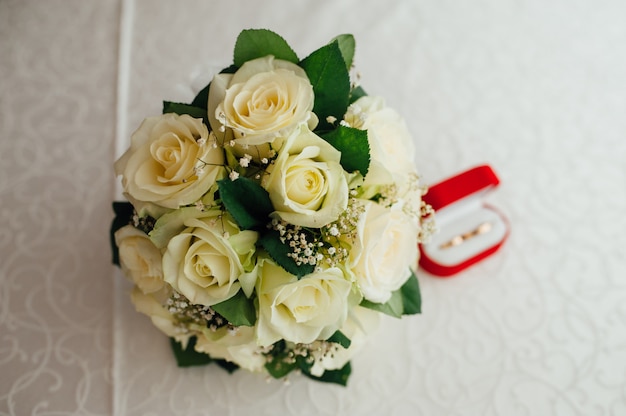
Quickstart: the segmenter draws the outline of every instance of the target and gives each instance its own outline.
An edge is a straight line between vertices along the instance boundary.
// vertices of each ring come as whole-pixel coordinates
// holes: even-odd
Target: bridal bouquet
[[[240,368],[280,378],[295,370],[315,379],[345,385],[351,370],[349,361],[375,327],[380,312],[397,317],[420,312],[421,299],[415,272],[418,260],[418,243],[430,231],[431,208],[421,201],[425,190],[417,181],[413,142],[402,118],[380,98],[369,96],[350,79],[355,44],[352,35],[341,35],[301,60],[282,38],[269,30],[245,30],[239,35],[234,50],[234,63],[217,74],[190,104],[164,102],[162,115],[146,118],[132,136],[130,146],[114,166],[129,202],[114,202],[116,217],[112,226],[113,260],[134,284],[131,298],[138,311],[150,317],[155,326],[170,337],[179,366],[214,362],[231,371]]]

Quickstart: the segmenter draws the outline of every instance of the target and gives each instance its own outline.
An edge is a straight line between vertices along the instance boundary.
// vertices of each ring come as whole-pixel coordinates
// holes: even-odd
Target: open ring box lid
[[[436,210],[436,220],[439,231],[426,243],[420,245],[420,266],[429,273],[442,277],[454,275],[493,254],[502,246],[509,233],[509,224],[505,217],[495,208],[483,202],[485,195],[499,185],[499,179],[489,165],[481,165],[468,170],[432,186],[423,199]]]

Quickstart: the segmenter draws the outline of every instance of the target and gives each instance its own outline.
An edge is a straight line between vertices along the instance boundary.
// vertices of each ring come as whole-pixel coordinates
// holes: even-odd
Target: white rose
[[[131,300],[137,311],[149,317],[154,325],[167,336],[175,339],[182,344],[185,349],[190,336],[196,335],[193,331],[186,332],[182,332],[178,322],[174,316],[163,306],[171,293],[171,288],[165,288],[158,292],[147,294],[144,293],[136,286],[131,293]]]
[[[125,275],[144,293],[152,293],[160,290],[166,285],[163,279],[162,262],[162,257],[161,253],[144,232],[128,224],[116,231],[114,236],[119,253],[120,266]]]
[[[295,64],[268,56],[245,62],[235,74],[217,74],[211,84],[208,103],[210,123],[214,131],[219,132],[221,126],[225,126],[233,130],[236,140],[239,144],[256,145],[271,142],[278,135],[285,136],[298,125],[308,122],[313,129],[317,123],[317,118],[313,112],[314,96],[313,89],[304,70]]]
[[[306,126],[303,126],[287,138],[274,163],[267,168],[269,175],[265,176],[262,185],[268,192],[275,210],[274,216],[292,224],[308,227],[319,228],[337,219],[347,206],[349,189],[345,172],[340,164],[341,153],[324,140],[310,131]]]
[[[343,325],[347,317],[352,284],[346,280],[342,271],[338,268],[331,268],[304,276],[299,280],[271,261],[266,259],[262,264],[257,285],[259,305],[259,314],[257,324],[257,337],[259,345],[268,346],[282,339],[290,342],[307,344],[319,339],[327,339]]]
[[[196,351],[208,354],[213,358],[222,359],[232,362],[249,371],[255,372],[264,370],[264,366],[267,361],[265,356],[260,352],[256,342],[254,327],[241,326],[233,331],[223,327],[214,332],[207,329],[203,330],[201,335],[198,336],[195,347]]]
[[[152,204],[162,207],[173,209],[193,203],[202,197],[214,183],[225,175],[223,151],[211,145],[208,130],[200,119],[195,119],[187,115],[165,114],[160,116],[147,118],[132,136],[130,147],[114,165],[116,175],[122,175],[122,183],[125,193],[129,195],[129,200]]]
[[[417,245],[418,241],[419,223],[417,218],[404,212],[402,203],[398,203],[389,208],[370,201],[365,201],[365,210],[357,226],[357,238],[353,248],[350,252],[350,266],[365,299],[375,303],[384,303],[388,301],[392,293],[400,288],[411,275],[413,269],[417,267],[418,255]]]
[[[415,164],[415,149],[413,140],[404,120],[394,109],[385,106],[384,100],[379,97],[364,96],[353,103],[346,112],[345,119],[350,126],[363,130],[367,130],[370,148],[371,164],[370,171],[365,179],[365,187],[378,186],[386,184],[395,183],[402,187],[416,171]]]
[[[234,223],[226,217],[220,218],[198,219],[192,218],[185,221],[184,225],[188,227],[179,234],[171,238],[163,255],[163,267],[164,279],[177,291],[186,297],[192,303],[210,306],[228,299],[235,295],[243,285],[249,288],[243,290],[249,295],[257,277],[249,272],[253,269],[252,260],[258,235],[255,231],[240,231]]]

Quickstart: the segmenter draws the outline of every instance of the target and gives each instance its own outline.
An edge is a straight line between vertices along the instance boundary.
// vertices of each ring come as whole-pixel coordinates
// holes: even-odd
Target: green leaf
[[[202,109],[206,112],[208,107],[208,98],[210,87],[211,84],[209,83],[200,91],[198,93],[191,103],[190,105],[193,107],[201,108]]]
[[[326,120],[330,115],[338,120],[342,120],[349,104],[350,83],[349,74],[337,40],[315,51],[300,62],[300,66],[304,69],[313,87],[315,98],[313,111],[319,117],[319,124],[317,130],[326,130],[333,126]]]
[[[239,67],[233,64],[225,68],[220,71],[220,74],[232,74],[236,73],[239,68]]]
[[[274,211],[269,195],[265,189],[252,180],[244,177],[240,177],[233,181],[228,178],[218,181],[218,186],[220,197],[225,207],[233,217],[241,229],[245,230],[255,228],[263,227],[267,224],[269,214]]]
[[[320,136],[341,152],[341,158],[340,162],[345,171],[351,172],[359,171],[363,177],[366,175],[369,169],[370,159],[370,149],[367,135],[367,131],[344,126],[340,126],[335,129]]]
[[[214,360],[207,354],[195,351],[194,347],[197,341],[196,337],[191,337],[188,342],[187,346],[184,350],[180,343],[173,338],[169,338],[178,366],[183,367],[206,365],[212,362]]]
[[[271,376],[278,379],[284,377],[298,366],[297,362],[289,362],[287,361],[289,351],[286,348],[285,341],[280,341],[273,345],[275,346],[272,351],[271,359],[266,362],[265,367]]]
[[[421,313],[421,296],[418,279],[413,271],[411,276],[403,286],[401,287],[400,291],[402,296],[403,304],[403,314],[406,315],[418,314]]]
[[[331,337],[326,340],[329,342],[336,343],[347,349],[351,344],[351,340],[340,331],[338,329]]]
[[[309,369],[301,368],[304,375],[314,380],[323,382],[339,384],[345,387],[347,384],[349,377],[351,373],[351,365],[349,361],[345,366],[340,369],[336,370],[327,370],[320,376],[315,376],[310,373]]]
[[[297,265],[293,259],[287,255],[292,252],[292,251],[288,244],[281,242],[279,232],[274,230],[270,230],[263,235],[262,235],[258,242],[268,253],[273,260],[280,266],[288,272],[300,278],[313,272],[315,268],[315,265],[305,264]]]
[[[208,99],[211,83],[209,83],[200,91],[198,93],[191,103],[190,105],[194,107],[202,108],[203,110],[207,111],[208,105]],[[234,65],[225,68],[220,71],[220,73],[225,73],[232,74],[236,72],[238,68]]]
[[[192,105],[167,101],[163,101],[163,114],[170,113],[174,113],[180,115],[188,114],[192,117],[202,119],[204,123],[208,125],[208,120],[207,109],[198,107]]]
[[[236,295],[227,300],[212,306],[212,308],[229,322],[235,326],[254,326],[257,318],[253,300],[247,298],[241,289],[239,290]]]
[[[197,352],[194,348],[197,338],[194,336],[189,339],[187,346],[187,348],[183,349],[181,344],[173,338],[170,338],[170,342],[178,367],[187,367],[207,365],[214,362],[223,369],[232,374],[235,371],[240,368],[237,364],[221,359],[212,359],[209,354]]]
[[[401,288],[393,292],[389,301],[383,304],[379,303],[374,303],[367,300],[363,300],[360,305],[364,307],[378,311],[394,317],[399,318],[403,315],[408,315],[421,313],[421,298],[418,281],[414,273],[411,271],[411,275]]]
[[[117,230],[131,223],[134,212],[134,208],[130,202],[114,202],[112,204],[115,215],[110,228],[110,241],[112,252],[112,263],[115,265],[120,266],[119,257],[119,250],[116,244],[114,235]]]
[[[339,370],[327,370],[320,376],[315,376],[311,374],[311,369],[314,363],[309,361],[307,357],[297,356],[295,360],[289,356],[290,350],[286,348],[285,341],[280,341],[275,344],[271,354],[271,359],[264,365],[271,376],[278,379],[284,377],[292,371],[299,368],[305,376],[317,381],[339,384],[346,387],[351,371],[351,366],[349,362]]]
[[[266,56],[273,55],[275,58],[285,60],[294,63],[298,63],[298,58],[296,54],[284,39],[277,34],[269,30],[263,29],[251,29],[247,30],[243,30],[239,35],[235,44],[234,53],[234,65],[240,67],[247,61]]]
[[[271,360],[266,363],[265,367],[270,375],[275,378],[281,378],[285,376],[297,367],[297,363],[288,363],[283,360],[286,356],[284,357],[275,357]]]
[[[383,304],[379,303],[375,303],[367,300],[363,300],[360,305],[367,308],[378,311],[391,316],[398,318],[402,317],[403,308],[402,301],[402,297],[399,289],[398,291],[393,292],[391,298],[387,302]]]
[[[341,52],[347,68],[349,71],[352,65],[355,51],[355,40],[353,35],[349,34],[341,34],[334,38],[331,42],[337,41],[339,48]]]
[[[350,98],[349,103],[351,104],[358,100],[358,99],[367,95],[366,91],[360,86],[356,86],[358,87],[353,88],[350,93]]]
[[[221,359],[215,359],[214,362],[219,366],[230,374],[234,373],[234,372],[240,368],[237,364]]]

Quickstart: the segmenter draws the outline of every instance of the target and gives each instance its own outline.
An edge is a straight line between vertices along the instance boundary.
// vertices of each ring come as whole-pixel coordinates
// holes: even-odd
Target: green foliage
[[[367,135],[367,131],[344,126],[339,126],[338,128],[329,132],[323,134],[320,136],[341,152],[341,158],[340,162],[345,171],[351,172],[359,171],[363,177],[366,175],[369,169],[370,159],[370,149]]]
[[[172,338],[170,338],[171,346],[178,365],[180,367],[185,367],[205,365],[210,363],[214,360],[207,354],[195,351],[194,347],[197,341],[196,337],[191,337],[188,342],[187,347],[183,348],[179,342]]]
[[[401,295],[400,290],[393,292],[391,297],[385,304],[379,303],[375,303],[367,300],[363,300],[360,305],[367,308],[389,315],[398,318],[402,317],[403,308]]]
[[[356,86],[358,87],[353,88],[350,93],[350,98],[349,100],[350,104],[351,104],[358,100],[358,99],[367,95],[366,91],[360,86]]]
[[[119,250],[116,243],[114,235],[116,231],[123,227],[132,223],[132,217],[134,213],[134,208],[130,202],[112,202],[113,209],[115,216],[110,228],[110,241],[112,252],[112,263],[115,265],[120,266],[119,257]]]
[[[304,375],[316,381],[339,384],[346,387],[351,371],[351,365],[349,361],[342,369],[335,370],[327,370],[320,376],[316,376],[311,373],[313,362],[304,357],[297,356],[294,360],[290,356],[290,351],[286,346],[285,341],[280,341],[275,344],[271,357],[264,366],[272,377],[279,379],[284,377],[294,370],[300,369]],[[236,364],[220,359],[213,359],[208,354],[197,352],[194,348],[197,341],[196,337],[191,337],[188,342],[187,347],[183,348],[181,344],[174,339],[170,338],[171,345],[178,367],[184,367],[201,366],[209,364],[213,362],[230,373],[234,372],[239,368]]]
[[[331,124],[326,120],[330,116],[338,120],[342,120],[349,104],[350,84],[349,74],[338,41],[333,42],[315,51],[300,62],[300,66],[304,69],[313,87],[315,99],[313,112],[319,117],[318,130],[326,130],[332,128]]]
[[[225,207],[235,220],[241,229],[256,229],[262,234],[258,242],[268,253],[273,260],[287,271],[299,277],[312,273],[314,269],[314,265],[304,264],[298,265],[289,255],[293,250],[281,241],[278,231],[266,229],[266,225],[269,221],[269,216],[274,209],[267,191],[254,181],[243,176],[235,180],[225,179],[218,182],[220,197]]]
[[[239,67],[233,64],[225,68],[220,71],[220,74],[232,74],[236,73],[239,68]]]
[[[361,306],[381,312],[394,317],[399,318],[403,315],[409,315],[421,313],[421,297],[418,280],[414,273],[412,272],[411,276],[400,289],[392,293],[392,295],[389,301],[383,304],[379,303],[375,303],[365,300],[361,301]]]
[[[194,347],[197,341],[197,337],[190,337],[187,347],[183,349],[182,345],[173,338],[170,338],[170,342],[178,367],[187,367],[207,365],[213,362],[231,374],[239,368],[237,364],[221,359],[212,359],[209,354],[202,353],[195,351]]]
[[[349,34],[341,34],[334,38],[331,42],[337,41],[340,50],[343,58],[345,62],[347,68],[349,71],[352,65],[354,56],[356,43],[353,35]]]
[[[203,109],[206,112],[208,108],[208,98],[210,87],[211,84],[209,83],[200,91],[198,93],[191,103],[191,106]]]
[[[198,93],[191,103],[191,106],[200,108],[206,111],[208,110],[208,99],[211,83],[209,83],[200,91]],[[235,73],[239,67],[232,65],[228,67],[221,70],[220,73],[224,73],[231,74]]]
[[[207,110],[204,108],[196,107],[192,105],[186,104],[167,101],[163,101],[163,114],[170,113],[174,113],[180,115],[187,114],[194,118],[202,119],[204,123],[208,125],[208,119]]]
[[[234,65],[240,67],[247,61],[266,56],[273,55],[275,58],[285,60],[294,63],[298,63],[298,58],[296,54],[284,39],[277,34],[269,30],[263,29],[251,29],[247,30],[243,30],[238,37],[235,45],[234,54]]]
[[[213,361],[220,367],[226,371],[230,374],[234,373],[234,372],[240,368],[237,364],[221,359],[214,359]]]
[[[239,290],[236,295],[227,300],[212,306],[212,308],[229,322],[235,326],[254,326],[257,316],[253,300],[246,297],[242,290]]]
[[[338,329],[331,337],[326,340],[329,342],[336,343],[340,345],[344,348],[347,349],[351,344],[351,340],[344,334],[340,331]]]
[[[311,374],[308,370],[302,369],[303,374],[308,377],[314,380],[323,382],[332,383],[338,384],[342,386],[347,386],[348,379],[351,373],[351,363],[349,362],[340,369],[336,370],[327,370],[320,376],[315,376]]]
[[[418,279],[413,271],[411,277],[407,281],[400,289],[402,297],[403,303],[403,314],[406,315],[418,314],[421,313],[421,296]]]
[[[294,356],[290,356],[290,350],[286,348],[286,343],[281,340],[275,344],[271,355],[271,359],[264,365],[270,375],[275,378],[280,378],[284,377],[294,370],[300,369],[304,375],[314,380],[322,382],[333,383],[345,386],[351,373],[351,366],[349,361],[342,369],[334,370],[327,370],[320,376],[311,375],[311,369],[314,363],[310,357]]]
[[[274,347],[270,358],[265,365],[266,369],[271,376],[278,379],[283,377],[290,373],[290,372],[298,367],[297,362],[288,362],[289,351],[286,347],[285,341],[281,340],[274,344]]]
[[[245,230],[264,227],[268,222],[268,217],[270,213],[274,211],[269,195],[265,189],[252,180],[244,177],[241,177],[235,180],[225,179],[218,181],[218,186],[220,198],[228,212],[231,214],[241,229]]]

